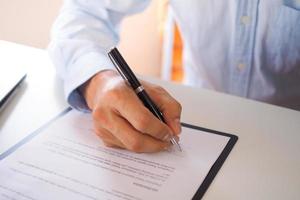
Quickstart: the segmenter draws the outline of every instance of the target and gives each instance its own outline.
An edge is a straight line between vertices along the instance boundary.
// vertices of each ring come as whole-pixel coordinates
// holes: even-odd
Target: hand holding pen
[[[151,98],[163,114],[166,124],[162,122],[149,111],[140,100],[132,88],[128,87],[118,72],[111,70],[105,70],[100,72],[87,81],[85,85],[80,88],[86,100],[88,106],[92,111],[94,127],[95,133],[101,138],[105,145],[111,147],[122,148],[137,152],[155,152],[164,150],[171,146],[170,140],[173,133],[177,137],[181,131],[180,119],[181,111],[181,106],[172,96],[159,86],[142,81],[144,87]]]
[[[117,48],[112,48],[108,54],[109,57],[115,66],[117,70],[126,82],[134,91],[144,105],[146,107],[147,107],[150,112],[161,121],[161,122],[166,123],[165,119],[164,119],[163,115],[157,106],[153,101],[139,81],[126,62],[120,53]],[[178,148],[178,150],[182,151],[180,146],[174,135],[166,135],[166,138],[162,138],[165,140],[170,140],[170,142]],[[148,125],[151,126],[151,124]]]

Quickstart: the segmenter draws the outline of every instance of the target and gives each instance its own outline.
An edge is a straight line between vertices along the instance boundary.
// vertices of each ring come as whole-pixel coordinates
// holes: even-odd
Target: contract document
[[[73,200],[155,200],[159,199],[166,200],[179,200],[192,199],[216,161],[230,140],[228,136],[211,133],[183,126],[180,141],[183,151],[179,152],[176,148],[163,152],[150,154],[139,154],[119,149],[115,149],[104,146],[100,139],[93,131],[92,119],[90,114],[85,114],[72,110],[68,110],[45,127],[26,138],[0,157],[0,199],[37,200],[56,200],[60,199]]]

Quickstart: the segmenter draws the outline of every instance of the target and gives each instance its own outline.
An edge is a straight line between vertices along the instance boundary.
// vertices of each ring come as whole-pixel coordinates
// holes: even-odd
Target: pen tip
[[[178,145],[179,151],[182,152],[182,147],[181,149],[180,145]]]
[[[180,152],[182,152],[182,149],[179,143],[177,141],[177,147]]]

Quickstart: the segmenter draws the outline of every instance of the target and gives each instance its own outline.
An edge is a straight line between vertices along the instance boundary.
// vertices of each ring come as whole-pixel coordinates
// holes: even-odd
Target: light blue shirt
[[[239,96],[267,102],[300,110],[300,0],[229,0],[225,1],[215,0],[169,0],[170,6],[180,29],[184,44],[183,58],[184,62],[185,84],[207,88]],[[52,40],[49,46],[49,52],[58,72],[64,80],[65,93],[69,103],[77,109],[86,109],[85,103],[77,88],[96,73],[104,69],[113,69],[112,64],[107,56],[107,52],[112,46],[116,46],[119,40],[119,28],[121,20],[126,16],[144,10],[150,2],[146,0],[66,0],[62,9],[52,29]]]

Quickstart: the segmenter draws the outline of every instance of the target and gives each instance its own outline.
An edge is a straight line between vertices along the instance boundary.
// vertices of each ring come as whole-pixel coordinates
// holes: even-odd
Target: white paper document
[[[71,110],[67,113],[53,122],[34,137],[18,148],[12,153],[0,161],[0,199],[37,200],[56,200],[60,199],[73,200],[155,200],[159,199],[166,200],[183,200],[192,198],[205,178],[210,169],[225,147],[230,138],[225,136],[205,132],[189,128],[183,127],[180,142],[183,152],[173,150],[151,154],[138,154],[123,150],[105,147],[93,131],[92,120],[90,115]]]

